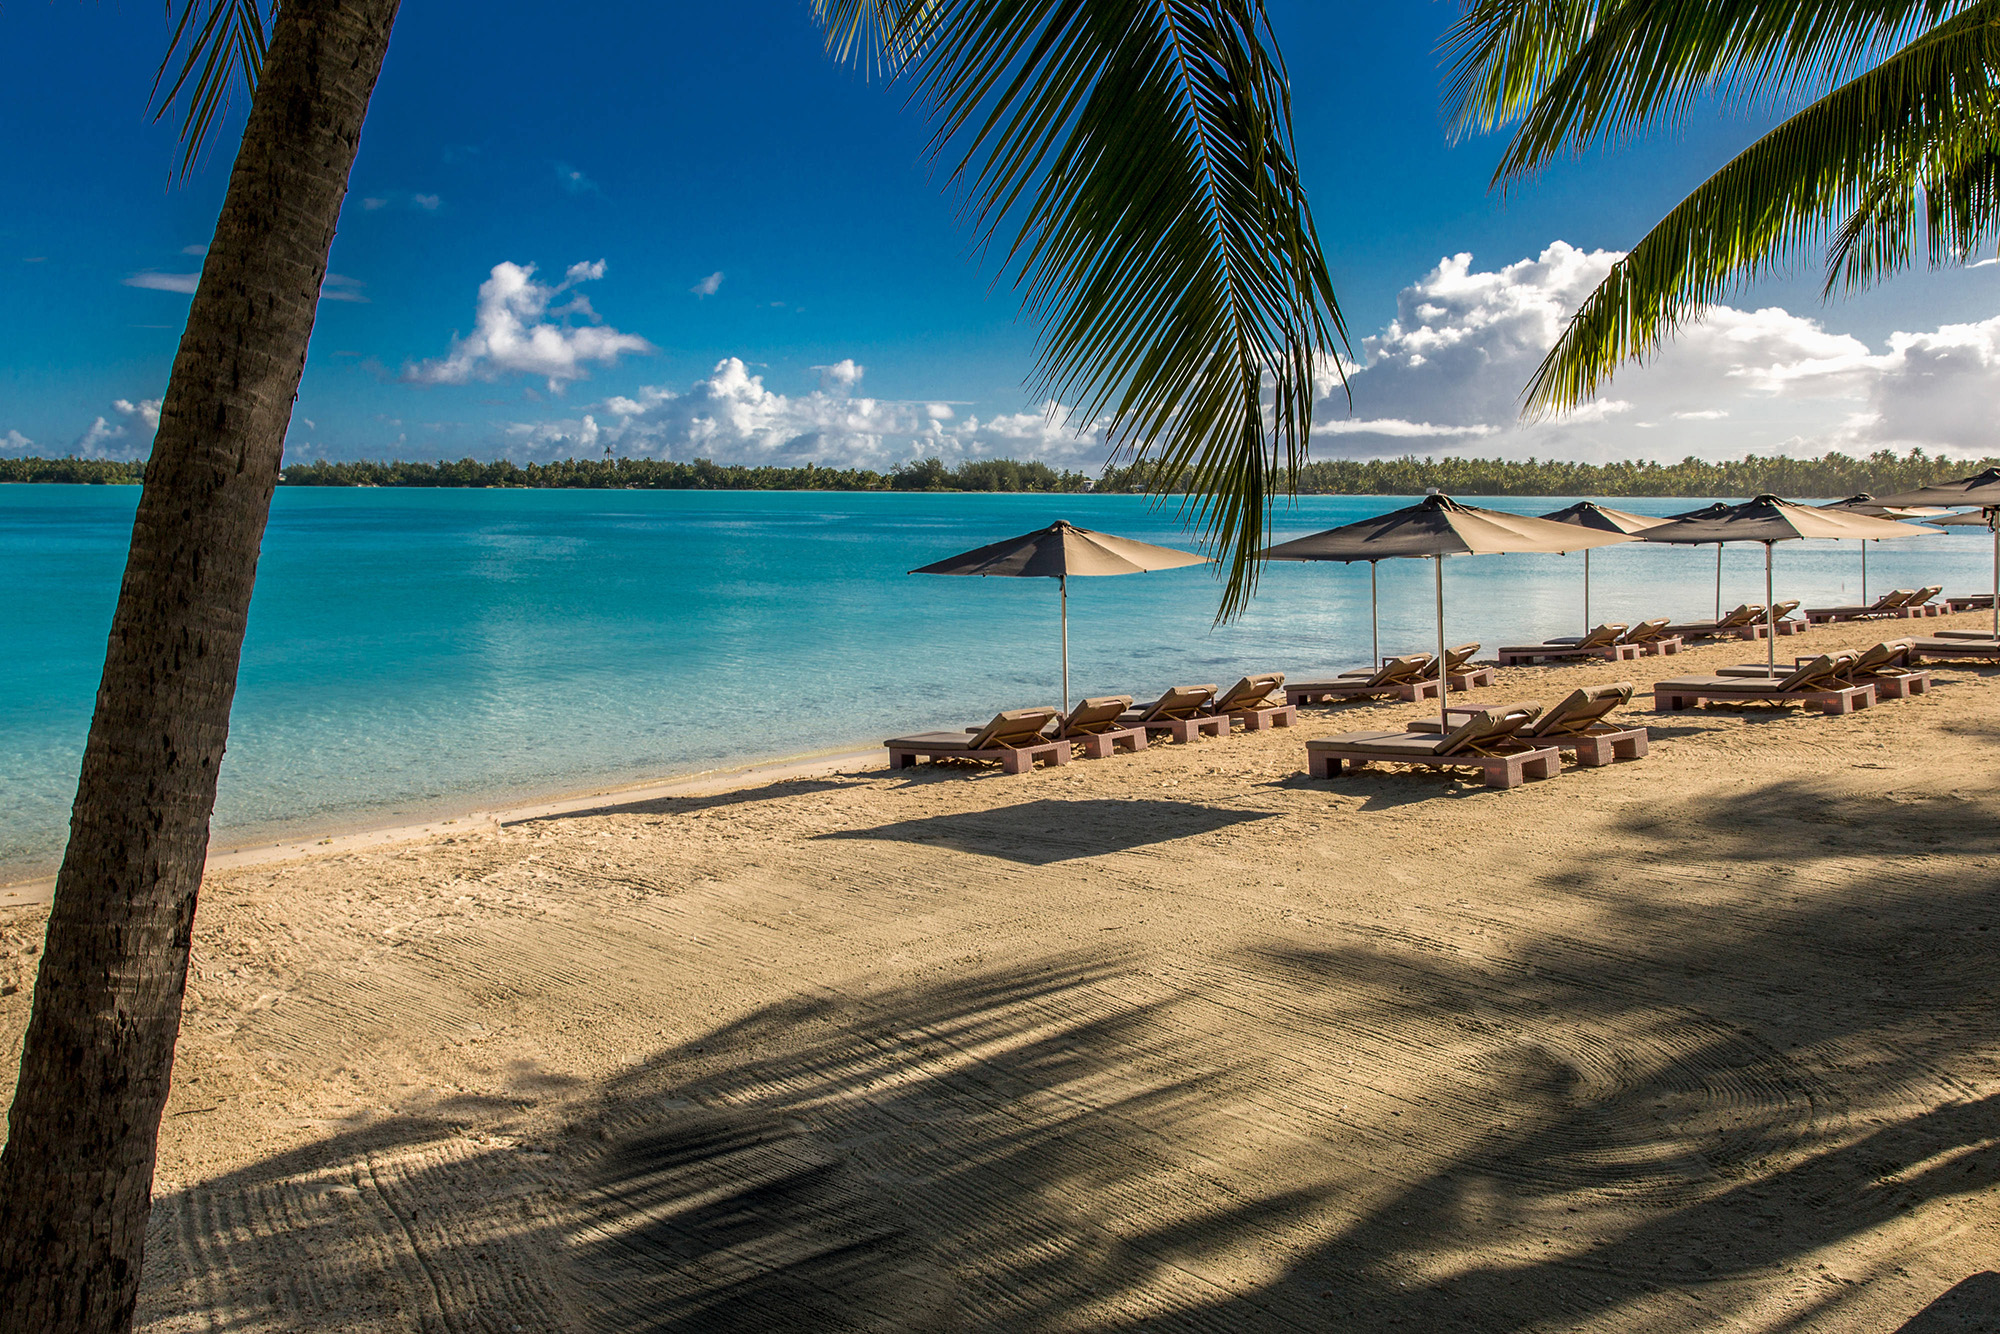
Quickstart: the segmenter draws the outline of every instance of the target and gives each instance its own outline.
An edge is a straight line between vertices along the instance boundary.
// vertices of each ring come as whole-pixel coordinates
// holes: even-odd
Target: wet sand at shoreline
[[[212,873],[205,891],[173,1097],[165,1120],[140,1324],[148,1330],[1035,1329],[1897,1330],[1974,1328],[2000,1310],[1980,1274],[2000,1267],[2000,983],[2000,673],[1940,664],[1932,693],[1848,715],[1714,709],[1651,715],[1652,757],[1505,791],[1407,770],[1308,780],[1303,740],[1424,715],[1407,702],[1302,711],[1298,727],[1011,776],[947,768],[831,774],[604,805],[495,828]],[[1554,700],[1577,684],[1660,679],[1763,657],[1762,645],[1733,643],[1631,664],[1507,670],[1479,701]],[[0,908],[0,1035],[12,1079],[43,910]],[[1813,630],[1780,655],[1991,622],[1975,615]]]

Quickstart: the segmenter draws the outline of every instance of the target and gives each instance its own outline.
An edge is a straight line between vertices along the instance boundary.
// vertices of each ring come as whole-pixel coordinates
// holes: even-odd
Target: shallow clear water
[[[586,788],[788,754],[872,744],[898,732],[979,722],[1001,707],[1058,701],[1057,596],[1052,581],[908,577],[913,566],[1060,519],[1149,541],[1185,545],[1173,513],[1139,497],[350,489],[280,489],[267,538],[215,823],[218,844],[247,833],[423,816],[442,807]],[[0,868],[46,867],[59,854],[138,488],[0,485],[0,629]],[[1072,695],[1152,692],[1179,681],[1228,681],[1250,669],[1316,673],[1370,659],[1368,566],[1272,565],[1247,617],[1215,629],[1216,583],[1202,568],[1071,583]],[[1449,637],[1489,646],[1581,629],[1581,556],[1510,556],[1449,560],[1445,572]],[[1593,619],[1707,615],[1714,609],[1715,550],[1629,544],[1593,553]],[[1992,588],[1991,538],[1981,529],[1872,547],[1869,589],[1940,582],[1953,592]],[[1854,544],[1803,542],[1777,548],[1778,594],[1815,604],[1858,596],[1859,557]],[[1379,566],[1383,652],[1434,643],[1431,563],[1393,560]],[[1276,538],[1297,536],[1406,504],[1386,497],[1309,497],[1278,517]],[[1724,555],[1724,603],[1763,600],[1763,552],[1751,546]],[[1674,513],[1704,502],[1672,499],[1607,502],[1643,513]],[[1569,502],[1538,498],[1472,502],[1537,514]]]

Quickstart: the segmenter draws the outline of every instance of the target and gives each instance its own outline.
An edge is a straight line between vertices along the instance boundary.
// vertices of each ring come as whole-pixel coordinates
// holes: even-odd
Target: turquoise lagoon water
[[[870,745],[898,732],[981,721],[997,708],[1058,700],[1057,599],[1052,581],[910,577],[904,571],[956,551],[1062,519],[1163,544],[1186,543],[1173,512],[1140,497],[367,489],[280,489],[265,547],[216,817],[217,845],[282,831],[368,823],[815,751]],[[20,874],[50,867],[60,850],[138,488],[0,485],[6,653],[0,656],[0,868]],[[1273,565],[1244,619],[1214,628],[1217,584],[1203,568],[1072,583],[1072,694],[1147,693],[1182,680],[1226,681],[1245,670],[1319,671],[1360,665],[1370,657],[1368,566]],[[1450,560],[1445,569],[1449,637],[1494,645],[1580,629],[1581,556],[1513,556]],[[1715,551],[1627,545],[1594,553],[1592,610],[1597,620],[1713,611]],[[1956,592],[1991,588],[1990,537],[1962,532],[1873,547],[1869,588],[1940,582]],[[1433,643],[1431,564],[1394,560],[1379,566],[1383,652]],[[1778,548],[1778,594],[1814,603],[1857,595],[1856,546],[1812,541]],[[1383,497],[1310,497],[1279,513],[1276,537],[1296,536],[1405,504]],[[1724,602],[1763,599],[1762,550],[1748,546],[1724,555]],[[1520,513],[1548,512],[1566,499],[1477,501]],[[1613,501],[1641,513],[1679,512],[1697,500]]]

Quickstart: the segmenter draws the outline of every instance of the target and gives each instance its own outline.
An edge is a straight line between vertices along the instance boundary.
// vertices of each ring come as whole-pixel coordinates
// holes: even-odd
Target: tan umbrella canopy
[[[1587,501],[1581,501],[1556,511],[1539,516],[1543,520],[1589,528],[1601,531],[1633,534],[1668,521],[1662,517],[1640,515],[1603,506]],[[1591,630],[1590,603],[1590,548],[1583,551],[1584,565],[1583,632],[1587,636]]]
[[[1994,569],[1995,575],[1994,636],[2000,640],[2000,520],[2000,483],[2000,468],[1990,468],[1972,476],[1882,498],[1884,503],[1899,506],[1922,505],[1979,506],[1982,520],[1994,533]]]
[[[1736,506],[1720,506],[1717,513],[1679,519],[1648,529],[1637,540],[1691,545],[1740,541],[1762,542],[1766,551],[1767,663],[1775,667],[1775,616],[1772,611],[1772,550],[1777,541],[1810,538],[1884,539],[1937,533],[1935,529],[1854,513],[1803,506],[1766,493]]]
[[[1049,527],[977,548],[911,571],[917,574],[1055,578],[1060,583],[1063,711],[1068,714],[1069,684],[1067,617],[1067,578],[1074,576],[1113,576],[1183,567],[1207,562],[1207,557],[1073,526],[1058,520]]]
[[[1727,504],[1717,501],[1701,508],[1668,516],[1670,520],[1698,518],[1711,518],[1724,513],[1730,508]],[[1715,590],[1715,619],[1720,621],[1722,613],[1722,565],[1723,547],[1721,543],[1717,543],[1717,552]]]
[[[1861,514],[1873,517],[1896,519],[1926,518],[1947,513],[1944,508],[1936,506],[1903,507],[1887,505],[1868,493],[1861,493],[1846,499],[1827,503],[1814,507],[1818,509]],[[1867,600],[1867,541],[1880,539],[1865,539],[1860,542],[1861,562],[1859,602],[1866,604]]]
[[[1634,540],[1629,534],[1576,526],[1463,505],[1446,496],[1432,494],[1416,505],[1269,547],[1260,554],[1267,559],[1297,561],[1375,562],[1385,558],[1433,558],[1435,562],[1440,718],[1443,724],[1447,690],[1442,565],[1444,556],[1462,554],[1559,553]]]

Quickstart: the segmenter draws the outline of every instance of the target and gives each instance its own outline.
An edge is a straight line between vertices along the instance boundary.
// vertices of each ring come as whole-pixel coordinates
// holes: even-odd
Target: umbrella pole
[[[1444,621],[1444,603],[1442,577],[1442,553],[1434,558],[1436,562],[1436,602],[1438,645],[1437,666],[1441,732],[1447,734],[1451,731],[1447,718],[1447,700],[1448,684]]]
[[[1381,659],[1379,651],[1379,605],[1377,589],[1377,579],[1378,561],[1370,561],[1371,591],[1371,637],[1372,661],[1379,664]]]
[[[1591,624],[1589,600],[1590,584],[1590,563],[1591,551],[1587,547],[1583,554],[1584,570],[1583,624],[1582,629],[1583,635],[1587,637],[1592,629]]]
[[[1059,584],[1061,607],[1062,690],[1062,707],[1064,719],[1068,716],[1069,684],[1069,663],[1067,627],[1067,602],[1066,575],[1059,576]]]
[[[2000,512],[1990,508],[1985,512],[1994,534],[1994,558],[1995,580],[1994,615],[1994,638],[2000,641]]]
[[[1867,563],[1866,559],[1868,543],[1864,538],[1861,549],[1861,572],[1860,603],[1866,606],[1867,600]]]
[[[1772,570],[1774,542],[1766,542],[1766,570],[1767,662],[1767,670],[1775,675],[1775,617]]]
[[[1722,581],[1722,566],[1723,544],[1718,542],[1718,550],[1716,568],[1715,612],[1713,617],[1717,621],[1721,621]]]

